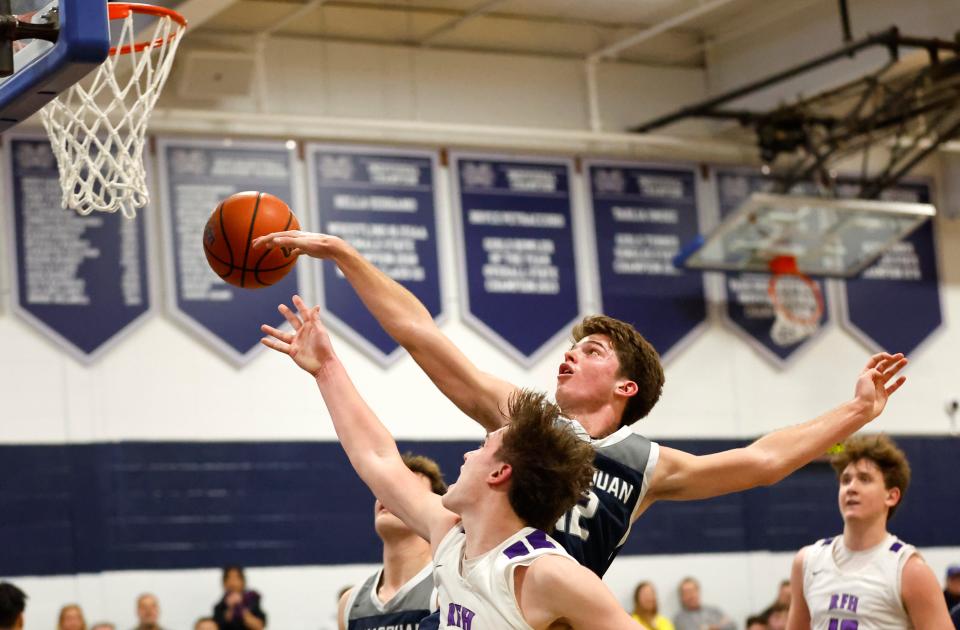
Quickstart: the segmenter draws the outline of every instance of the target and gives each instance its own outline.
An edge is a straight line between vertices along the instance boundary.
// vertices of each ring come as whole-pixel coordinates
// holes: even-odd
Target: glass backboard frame
[[[770,273],[770,263],[776,256],[792,256],[796,258],[798,271],[809,276],[850,278],[857,275],[880,257],[888,249],[911,233],[936,214],[936,208],[930,204],[857,199],[841,199],[761,193],[753,193],[739,208],[726,217],[713,233],[687,245],[675,259],[675,265],[694,269]],[[857,234],[857,230],[865,232],[871,224],[879,228],[871,249],[850,257],[845,256],[848,247],[842,242],[842,234]],[[776,235],[770,226],[785,225],[790,222],[792,216],[795,223],[804,218],[819,224],[801,234]],[[755,233],[763,231],[765,225],[771,232],[766,241],[759,240]],[[771,218],[773,213],[781,213],[781,219]],[[809,241],[813,246],[804,247],[803,240]]]
[[[34,10],[38,15],[55,8],[59,14],[60,31],[56,43],[52,45],[34,39],[14,55],[15,71],[12,76],[0,79],[0,133],[28,118],[60,93],[81,79],[106,59],[110,49],[110,30],[106,0],[54,0]],[[13,14],[24,13],[23,4],[13,0]]]

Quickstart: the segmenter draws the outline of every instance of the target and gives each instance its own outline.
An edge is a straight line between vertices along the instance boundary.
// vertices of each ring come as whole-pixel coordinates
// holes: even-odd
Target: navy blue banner
[[[935,332],[943,323],[935,238],[933,220],[928,220],[921,227],[883,254],[879,260],[856,277],[841,283],[843,299],[840,304],[840,324],[872,351],[882,351],[911,353]],[[930,203],[931,195],[929,185],[921,182],[902,182],[880,194],[882,200],[918,203]]]
[[[661,355],[668,356],[678,343],[705,322],[707,312],[702,272],[678,269],[672,263],[682,244],[689,242],[701,232],[698,215],[695,172],[690,168],[613,163],[588,163],[587,168],[590,184],[592,215],[594,219],[602,313],[631,323],[651,342]]]
[[[171,139],[162,139],[158,142],[163,190],[165,239],[167,247],[167,303],[171,313],[227,359],[239,366],[247,362],[263,347],[258,343],[262,336],[259,327],[262,322],[278,326],[286,322],[276,309],[281,302],[289,304],[292,295],[300,292],[296,268],[274,285],[258,289],[241,289],[225,283],[208,265],[202,246],[202,234],[208,218],[222,200],[235,193],[250,190],[269,193],[287,202],[303,226],[306,212],[298,212],[294,195],[293,161],[291,153],[282,143],[249,144]]]
[[[373,529],[373,497],[352,470],[339,443],[302,442],[131,442],[73,445],[0,445],[0,505],[4,506],[0,563],[5,576],[69,574],[113,570],[143,570],[216,567],[234,563],[249,566],[329,565],[380,562],[381,545]],[[662,502],[640,517],[623,549],[623,554],[665,554],[792,550],[843,530],[836,502],[838,480],[826,463],[813,463],[775,485],[705,501]],[[902,539],[922,547],[960,546],[960,485],[943,482],[956,476],[956,444],[940,436],[895,438],[913,465],[913,482],[890,526]],[[447,473],[447,483],[455,481],[464,452],[476,448],[474,441],[401,442],[400,448],[433,457]],[[662,440],[663,445],[700,455],[746,445],[741,440]]]
[[[82,362],[91,362],[102,354],[151,309],[147,257],[146,225],[150,216],[150,208],[142,209],[134,220],[128,220],[119,214],[94,213],[85,217],[62,207],[57,163],[47,138],[8,136],[7,149],[9,205],[13,221],[13,264],[15,283],[14,299],[15,309],[27,322]]]
[[[725,273],[726,306],[723,315],[735,332],[746,340],[763,357],[778,367],[783,367],[796,356],[797,352],[813,343],[830,322],[830,307],[825,282],[821,279],[815,279],[824,301],[824,311],[817,329],[813,334],[786,346],[775,342],[771,334],[776,315],[768,290],[771,275],[764,273]],[[742,204],[753,192],[769,192],[771,183],[759,173],[740,170],[717,170],[715,174],[718,194],[718,203],[721,219],[725,218]],[[796,193],[801,194],[810,192],[797,186]]]
[[[436,154],[422,151],[309,145],[308,150],[308,168],[312,206],[319,231],[341,237],[389,276],[411,291],[426,307],[435,319],[441,316],[442,304],[435,203],[435,178]],[[378,324],[335,265],[322,265],[321,304],[330,315],[327,319],[331,327],[345,336],[381,365],[386,365],[402,355],[399,347]]]
[[[568,161],[461,154],[452,156],[451,165],[454,181],[454,201],[459,211],[465,320],[514,358],[526,365],[533,363],[548,344],[567,334],[567,329],[580,313],[574,245],[570,183],[571,166]]]

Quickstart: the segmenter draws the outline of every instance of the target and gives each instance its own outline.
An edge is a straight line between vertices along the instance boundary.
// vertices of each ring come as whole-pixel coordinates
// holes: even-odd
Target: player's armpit
[[[790,582],[791,594],[790,607],[788,615],[787,630],[809,630],[811,626],[810,612],[803,594],[803,565],[806,548],[802,548],[795,556],[792,565]]]
[[[637,624],[626,612],[604,583],[593,573],[569,558],[556,555],[546,555],[535,560],[527,567],[518,567],[515,572],[515,590],[518,606],[528,624],[537,630],[566,625],[575,629],[585,629],[602,628],[612,630],[636,630]]]
[[[905,608],[914,628],[921,628],[925,630],[950,630],[954,629],[940,586],[933,572],[921,557],[916,554],[907,560],[902,571],[901,580],[901,594]]]

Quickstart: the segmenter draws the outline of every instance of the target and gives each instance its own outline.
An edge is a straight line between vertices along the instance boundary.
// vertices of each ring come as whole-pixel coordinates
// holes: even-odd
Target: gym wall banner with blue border
[[[464,320],[492,343],[523,365],[531,365],[553,344],[569,334],[569,328],[581,312],[575,250],[571,187],[572,165],[570,160],[482,154],[452,153],[450,163],[454,211],[459,223],[457,231],[461,261],[461,294]]]
[[[872,351],[902,352],[909,356],[943,325],[943,317],[937,260],[937,252],[933,220],[927,220],[919,228],[885,252],[879,260],[852,279],[839,281],[838,319],[841,326]],[[931,203],[931,186],[927,182],[905,180],[881,193],[881,200],[917,203]]]
[[[306,151],[310,205],[318,231],[343,238],[382,271],[409,290],[423,303],[435,320],[441,319],[443,306],[438,245],[436,190],[437,154],[429,151],[309,144]],[[342,334],[381,366],[387,366],[404,354],[399,346],[381,327],[362,302],[335,264],[324,264],[317,278],[321,285],[317,292],[331,328]]]
[[[722,316],[737,335],[744,339],[765,359],[778,368],[783,368],[793,361],[801,350],[813,344],[831,322],[830,303],[823,279],[815,279],[824,298],[824,312],[817,330],[813,334],[790,345],[777,345],[771,335],[771,329],[776,318],[774,308],[768,292],[770,273],[723,272],[726,297]],[[754,192],[768,192],[771,182],[757,171],[744,169],[716,169],[714,173],[717,191],[718,207],[721,220],[735,210]],[[802,187],[797,187],[794,192],[803,193]]]
[[[281,142],[200,141],[159,137],[158,144],[160,179],[162,191],[167,273],[166,301],[171,315],[234,365],[241,366],[262,350],[260,324],[267,323],[279,327],[286,323],[276,309],[279,303],[288,303],[292,295],[301,291],[297,268],[274,285],[256,290],[241,289],[225,283],[207,264],[201,240],[206,221],[222,200],[234,193],[251,190],[269,193],[289,204],[303,227],[307,217],[299,198],[294,153]]]
[[[148,227],[153,207],[141,208],[136,219],[128,220],[119,213],[94,213],[84,216],[62,206],[57,162],[46,137],[5,134],[8,205],[13,227],[9,234],[13,266],[13,310],[31,326],[83,363],[91,363],[133,330],[152,310],[148,269]]]
[[[585,167],[589,188],[590,215],[593,216],[602,314],[629,322],[638,328],[665,359],[673,356],[694,333],[705,330],[707,311],[702,272],[674,267],[673,260],[682,245],[689,242],[702,232],[698,210],[696,172],[692,167],[594,161],[586,161]]]

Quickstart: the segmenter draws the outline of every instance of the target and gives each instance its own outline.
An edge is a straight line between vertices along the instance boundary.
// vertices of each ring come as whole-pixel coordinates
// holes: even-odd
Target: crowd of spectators
[[[634,589],[632,615],[641,628],[649,630],[739,630],[738,625],[720,607],[702,603],[700,584],[694,577],[685,577],[678,585],[677,593],[681,609],[672,620],[661,614],[656,589],[652,582],[642,580]],[[225,567],[222,576],[223,595],[213,608],[212,615],[197,618],[192,630],[265,630],[268,617],[261,607],[261,595],[256,591],[247,589],[244,571],[240,566]],[[747,618],[743,627],[747,630],[786,630],[791,596],[789,580],[783,580],[779,585],[774,601],[762,611]],[[0,630],[22,630],[27,597],[19,588],[7,582],[0,582]],[[68,604],[61,607],[57,622],[57,630],[117,630],[115,623],[100,621],[88,626],[80,605]],[[136,600],[137,625],[131,630],[166,630],[160,621],[161,613],[160,602],[154,594],[144,593]],[[943,593],[955,627],[960,630],[960,563],[947,567]]]
[[[211,616],[203,616],[194,621],[193,630],[264,630],[268,618],[261,606],[261,597],[257,591],[246,589],[246,581],[243,569],[237,565],[223,569],[222,581],[224,596],[214,605]],[[16,586],[7,582],[0,582],[0,630],[21,630],[24,626],[23,615],[28,597]],[[88,626],[82,608],[76,604],[66,604],[59,611],[56,630],[117,630],[114,623],[107,621],[99,621]],[[132,630],[167,630],[160,622],[161,610],[158,598],[153,593],[144,593],[137,598],[136,604],[137,624]]]

